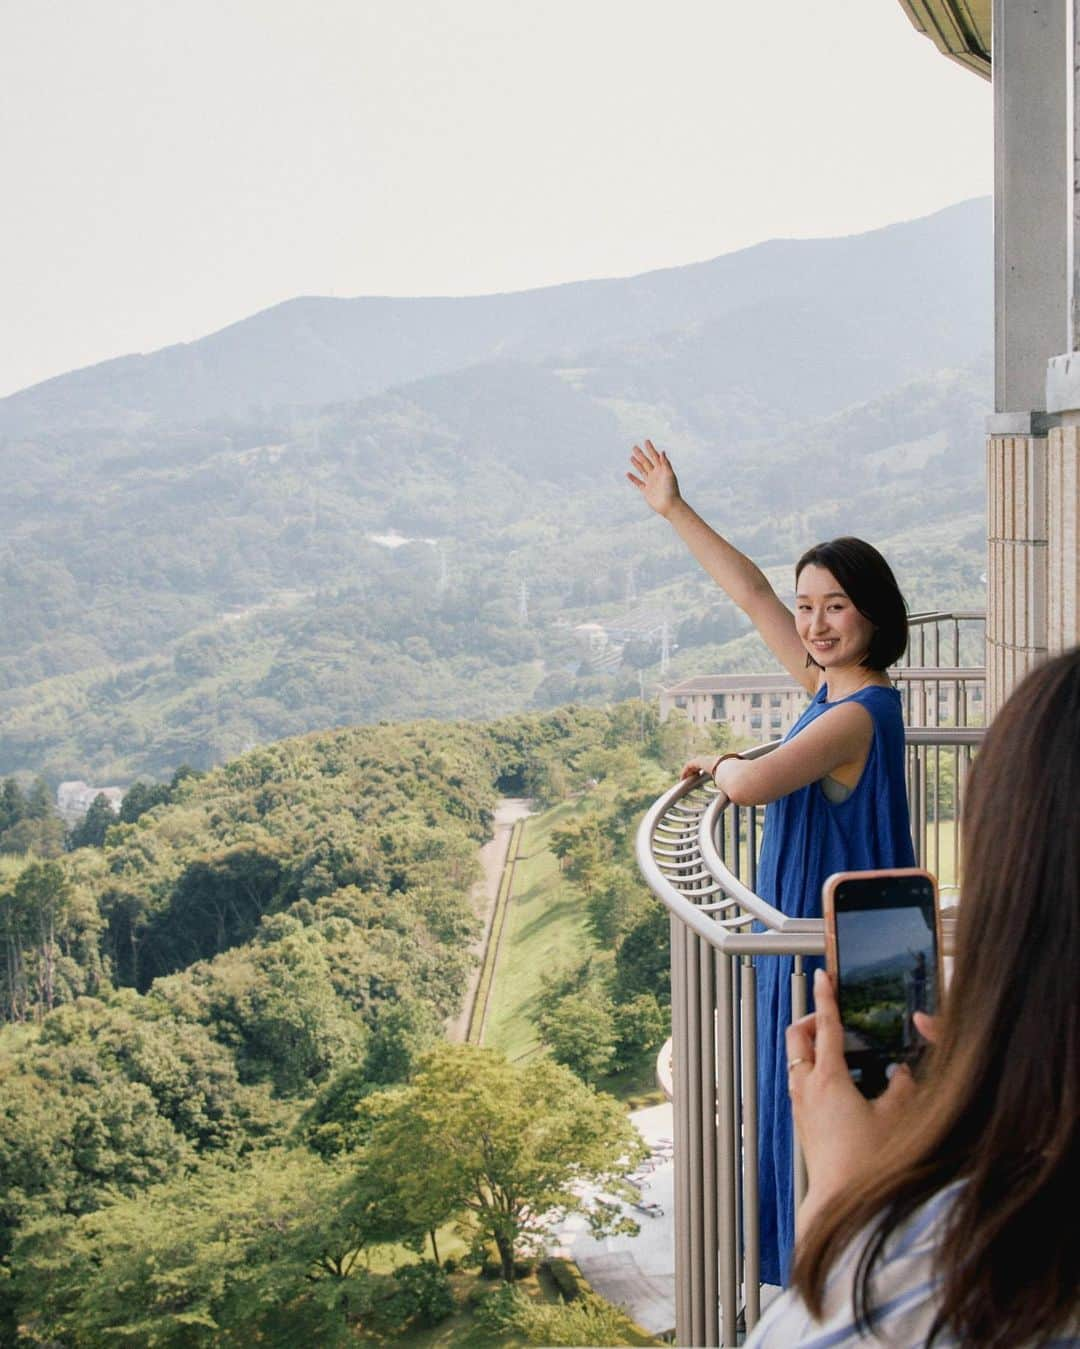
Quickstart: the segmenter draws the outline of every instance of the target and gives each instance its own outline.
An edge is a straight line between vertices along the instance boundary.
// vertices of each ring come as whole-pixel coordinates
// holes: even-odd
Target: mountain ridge
[[[767,293],[777,300],[808,303],[852,287],[863,302],[880,304],[931,330],[938,321],[957,326],[955,344],[970,341],[989,320],[990,204],[978,197],[922,218],[834,239],[774,239],[704,261],[617,278],[576,281],[525,291],[462,297],[293,297],[188,343],[172,344],[150,353],[121,356],[56,376],[0,399],[0,434],[15,437],[78,426],[136,426],[150,420],[180,420],[190,424],[221,416],[248,418],[256,411],[350,401],[432,374],[444,374],[499,357],[539,361],[617,341],[647,338],[729,313]],[[949,273],[964,275],[964,288],[979,301],[960,310],[947,304]],[[919,275],[908,275],[908,259],[918,256]]]

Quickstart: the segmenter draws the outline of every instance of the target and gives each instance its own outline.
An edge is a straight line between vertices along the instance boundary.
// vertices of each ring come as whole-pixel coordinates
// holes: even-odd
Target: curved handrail
[[[821,918],[792,918],[771,905],[742,881],[723,860],[716,842],[723,813],[731,802],[706,774],[680,781],[655,801],[643,818],[636,837],[636,858],[640,872],[654,895],[683,923],[718,950],[734,954],[820,955],[824,953],[824,927]],[[908,727],[905,733],[906,744],[975,748],[980,744],[986,730],[980,727]],[[743,758],[754,759],[773,751],[781,742],[774,741],[744,751]],[[764,930],[741,932],[753,922]]]
[[[675,917],[718,950],[731,954],[824,955],[824,932],[821,920],[788,918],[759,897],[734,875],[721,859],[713,841],[717,820],[730,801],[705,774],[679,781],[652,804],[643,818],[636,837],[636,858],[640,872],[653,893]],[[680,862],[667,862],[667,871],[685,870],[689,873],[675,878],[667,874],[654,853],[654,839],[661,832],[675,836],[668,843],[681,839]],[[743,758],[754,759],[770,752],[782,742],[776,740],[744,752]],[[698,904],[687,896],[704,897],[719,893],[726,897],[718,903]],[[746,932],[737,930],[756,920],[762,923],[766,931]],[[736,914],[719,919],[712,914],[735,908]],[[695,884],[693,889],[680,889],[674,880]],[[703,888],[696,885],[701,879],[712,882]]]

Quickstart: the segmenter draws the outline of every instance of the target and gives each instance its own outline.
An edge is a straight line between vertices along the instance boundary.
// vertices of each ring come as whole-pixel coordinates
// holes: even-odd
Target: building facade
[[[698,727],[726,721],[735,737],[765,741],[781,738],[793,725],[807,705],[808,693],[787,674],[748,674],[744,675],[716,675],[693,677],[661,690],[659,701],[660,718],[665,721],[673,711],[680,710]]]

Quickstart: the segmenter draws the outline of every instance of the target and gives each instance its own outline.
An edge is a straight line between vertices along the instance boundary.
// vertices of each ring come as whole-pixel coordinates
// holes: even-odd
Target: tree
[[[99,847],[103,846],[108,829],[117,822],[117,817],[104,793],[99,793],[94,799],[82,821],[71,829],[68,836],[68,848],[72,850],[88,846]]]
[[[493,1052],[469,1045],[442,1045],[426,1055],[411,1085],[391,1094],[364,1153],[364,1167],[394,1178],[405,1215],[427,1228],[454,1214],[468,1218],[478,1245],[495,1244],[504,1279],[513,1282],[515,1257],[525,1241],[543,1238],[571,1211],[586,1215],[594,1234],[637,1230],[617,1205],[594,1196],[625,1191],[625,1177],[645,1154],[644,1145],[617,1101],[587,1088],[565,1068],[548,1060],[515,1066]]]
[[[33,1004],[41,1012],[51,1010],[56,1000],[58,959],[61,953],[57,942],[66,929],[72,902],[72,887],[62,862],[51,861],[32,862],[22,869],[11,891],[0,894],[0,924],[5,946],[5,965],[3,979],[7,1003],[7,1013],[11,1020],[23,1020]]]
[[[653,993],[663,1005],[670,1004],[670,920],[667,910],[658,902],[649,906],[641,919],[628,934],[616,955],[615,994],[617,1001],[629,1001],[638,994]]]
[[[704,738],[682,709],[673,709],[665,721],[659,724],[653,738],[653,751],[664,768],[671,773],[677,773],[697,749],[699,741]]]
[[[567,1067],[585,1082],[594,1083],[611,1069],[615,1047],[615,1033],[610,1001],[595,985],[563,997],[552,1010],[540,1017],[541,1033],[555,1060]]]
[[[26,799],[25,817],[37,820],[45,820],[54,814],[53,797],[46,782],[43,778],[37,777],[32,785]]]
[[[365,1069],[366,1076],[372,1083],[387,1084],[405,1080],[411,1072],[418,1057],[439,1038],[439,1024],[429,1007],[413,998],[406,996],[383,1007],[368,1048]]]
[[[306,1094],[336,1071],[357,1063],[365,1056],[367,1028],[334,992],[326,957],[326,944],[315,930],[301,928],[298,920],[282,915],[271,921],[280,924],[284,935],[271,943],[238,948],[180,975],[158,982],[154,988],[177,1010],[190,1000],[203,1003],[203,1014],[217,1038],[234,1048],[238,1068],[245,1082],[270,1080],[279,1096]]]
[[[589,815],[580,822],[552,831],[551,848],[560,861],[561,866],[567,876],[589,894],[599,878],[602,867],[610,855],[610,847],[602,832],[599,820],[595,815]]]
[[[15,778],[4,778],[0,792],[0,834],[23,819],[26,814],[26,800]]]
[[[64,850],[65,831],[62,821],[54,814],[41,817],[25,816],[0,834],[0,852],[21,854],[32,853],[40,857],[58,857]]]
[[[589,925],[600,946],[618,951],[627,933],[643,915],[650,902],[639,881],[621,867],[609,866],[602,869],[588,898],[587,912]]]
[[[163,784],[150,784],[140,781],[135,781],[125,794],[120,807],[119,817],[122,822],[133,823],[149,810],[160,804],[167,804],[171,798],[170,786]]]
[[[661,1009],[654,994],[644,993],[625,1003],[614,1006],[615,1054],[615,1065],[617,1069],[630,1068],[646,1054],[659,1048],[668,1034],[669,1020]]]
[[[260,1153],[241,1169],[205,1164],[191,1173],[76,1220],[56,1217],[28,1224],[19,1239],[14,1260],[19,1319],[36,1343],[61,1343],[88,1349],[125,1339],[128,1343],[186,1349],[190,1346],[258,1343],[285,1349],[302,1342],[328,1346],[354,1341],[349,1332],[350,1295],[359,1295],[358,1262],[371,1237],[364,1210],[354,1201],[352,1178],[301,1149]]]

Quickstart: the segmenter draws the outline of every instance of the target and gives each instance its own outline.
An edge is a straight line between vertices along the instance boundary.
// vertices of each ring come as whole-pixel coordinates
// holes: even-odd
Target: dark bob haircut
[[[908,640],[907,607],[892,571],[885,559],[872,545],[854,537],[842,537],[813,546],[798,560],[795,572],[797,590],[799,577],[806,565],[815,565],[830,571],[858,611],[873,624],[874,630],[868,650],[860,664],[882,672],[896,662],[906,649]]]

